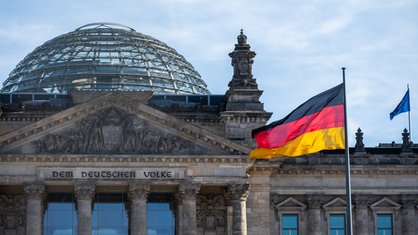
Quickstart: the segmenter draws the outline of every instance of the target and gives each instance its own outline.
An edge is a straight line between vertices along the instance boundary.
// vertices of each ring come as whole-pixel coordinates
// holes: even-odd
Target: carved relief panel
[[[88,116],[84,119],[75,123],[75,127],[69,128],[62,133],[46,135],[34,143],[34,147],[37,153],[68,153],[72,154],[83,153],[128,153],[151,154],[161,153],[182,154],[188,154],[191,150],[194,153],[207,153],[208,150],[189,141],[179,137],[161,128],[155,126],[151,124],[146,120],[138,118],[135,114],[122,111],[114,107],[112,107]]]
[[[227,206],[226,201],[223,195],[215,195],[211,194],[203,195],[199,194],[197,198],[197,225],[199,234],[214,234],[218,235],[227,233]]]
[[[26,198],[22,195],[6,195],[2,194],[4,195],[0,195],[0,234],[9,235],[16,235],[25,234],[26,217]]]

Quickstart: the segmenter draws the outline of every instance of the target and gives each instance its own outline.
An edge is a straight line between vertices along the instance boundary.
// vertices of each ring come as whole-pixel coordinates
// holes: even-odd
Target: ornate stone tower
[[[240,34],[237,38],[238,44],[235,44],[235,50],[229,54],[232,60],[231,64],[233,67],[233,76],[228,85],[229,89],[226,93],[227,102],[225,111],[221,113],[222,120],[225,124],[225,137],[236,141],[240,141],[250,147],[254,147],[255,144],[251,136],[251,130],[266,124],[272,114],[272,113],[264,111],[263,103],[261,103],[259,99],[263,91],[258,89],[258,85],[255,78],[253,78],[252,67],[256,53],[250,50],[250,46],[247,42],[247,38],[243,33],[242,29]]]

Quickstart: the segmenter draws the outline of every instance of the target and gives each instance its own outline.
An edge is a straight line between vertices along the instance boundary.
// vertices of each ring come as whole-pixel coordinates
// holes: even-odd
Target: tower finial
[[[243,29],[241,29],[240,32],[240,34],[237,38],[238,43],[239,45],[243,45],[247,43],[247,38],[243,33]]]

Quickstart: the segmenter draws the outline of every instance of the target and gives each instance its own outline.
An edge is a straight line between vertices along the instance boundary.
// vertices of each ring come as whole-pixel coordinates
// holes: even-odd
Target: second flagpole
[[[348,145],[347,116],[347,109],[346,92],[345,71],[345,67],[343,67],[342,70],[343,76],[344,98],[344,120],[345,150],[345,166],[346,176],[345,174],[346,180],[346,192],[347,222],[346,220],[347,234],[349,235],[353,235],[352,228],[352,215],[351,210],[352,206],[351,199],[351,195],[350,164],[349,149]]]

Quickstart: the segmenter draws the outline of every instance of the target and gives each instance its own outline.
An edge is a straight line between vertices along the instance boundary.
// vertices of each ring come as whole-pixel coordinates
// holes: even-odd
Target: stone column
[[[182,221],[181,221],[183,229],[183,235],[197,235],[197,223],[196,219],[197,215],[196,210],[196,195],[200,189],[201,185],[196,183],[190,182],[184,182],[180,184],[178,189],[179,191],[179,195],[182,201],[183,208]]]
[[[323,233],[321,230],[321,221],[324,221],[321,217],[321,195],[315,194],[307,194],[306,197],[308,208],[307,212],[308,220],[308,226],[309,234],[312,235],[322,235]]]
[[[26,209],[26,235],[42,235],[43,225],[43,201],[45,194],[45,186],[43,183],[35,182],[33,183],[29,183],[25,184],[23,188],[25,193],[27,202]]]
[[[95,184],[91,182],[76,182],[74,190],[75,196],[77,200],[77,235],[92,235],[92,200],[94,196],[95,192]]]
[[[231,202],[233,210],[233,215],[232,234],[235,235],[246,235],[247,233],[246,207],[246,200],[248,196],[249,192],[249,184],[230,184],[232,185],[228,185],[228,191],[230,195]]]
[[[150,190],[150,182],[134,182],[129,185],[129,190],[128,194],[130,201],[131,206],[130,207],[130,225],[131,233],[129,234],[136,235],[147,235],[147,200]]]
[[[402,211],[401,209],[402,229],[402,234],[405,235],[416,235],[416,223],[415,225],[416,219],[416,211],[415,207],[416,199],[416,195],[404,194],[401,197]]]
[[[353,226],[354,234],[359,235],[369,235],[368,228],[369,224],[368,207],[368,195],[356,194],[354,196],[353,194],[354,210],[354,217]]]

